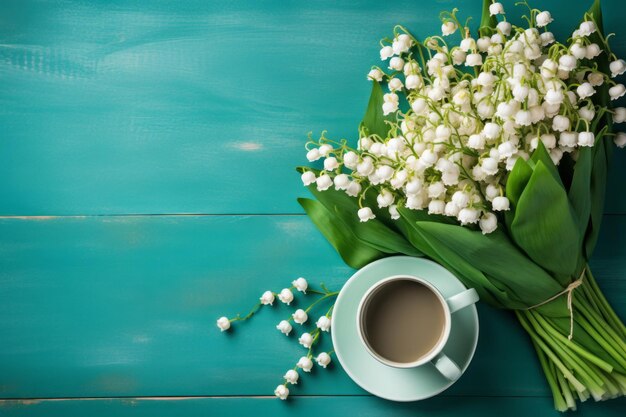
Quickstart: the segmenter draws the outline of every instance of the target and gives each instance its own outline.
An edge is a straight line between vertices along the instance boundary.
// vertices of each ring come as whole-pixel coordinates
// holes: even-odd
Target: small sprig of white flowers
[[[317,295],[321,296],[311,303],[308,307],[296,309],[288,318],[279,322],[276,327],[279,331],[287,336],[293,331],[292,321],[297,324],[304,325],[308,320],[310,311],[318,305],[337,296],[338,292],[331,291],[322,283],[321,290],[311,289],[305,278],[300,277],[292,281],[291,287],[285,288],[278,293],[270,290],[263,292],[258,302],[247,315],[242,317],[238,313],[234,318],[221,317],[216,321],[217,326],[222,332],[230,329],[233,322],[248,320],[257,313],[262,306],[272,306],[277,297],[284,305],[289,305],[295,300],[294,289],[305,295]],[[298,369],[308,373],[313,369],[313,359],[321,368],[326,368],[331,362],[331,356],[334,351],[319,353],[316,358],[313,351],[314,345],[319,342],[322,332],[329,332],[331,328],[333,303],[325,314],[319,317],[316,323],[315,328],[307,332],[302,333],[298,340],[299,344],[308,350],[305,356],[300,357],[294,368],[287,371],[283,377],[284,382],[276,387],[274,391],[275,396],[282,400],[287,399],[290,393],[288,386],[297,384],[299,379]],[[328,154],[321,146],[321,152]]]
[[[610,79],[626,73],[626,62],[611,53],[607,40],[598,32],[592,15],[587,15],[567,44],[557,42],[547,26],[554,20],[550,12],[529,8],[528,28],[511,25],[506,19],[499,22],[494,31],[484,27],[478,37],[472,38],[466,21],[464,25],[457,18],[457,9],[440,14],[442,36],[431,36],[421,43],[402,26],[396,26],[393,39],[381,41],[380,59],[388,62],[388,71],[374,65],[366,78],[373,82],[386,83],[390,91],[383,96],[382,112],[394,118],[388,122],[388,135],[382,137],[362,129],[356,148],[350,147],[346,140],[334,141],[325,137],[307,142],[307,159],[311,162],[323,159],[323,169],[318,173],[308,169],[301,174],[304,185],[315,185],[320,192],[334,187],[358,199],[359,208],[356,214],[362,223],[377,218],[372,198],[365,205],[366,193],[374,193],[377,209],[387,210],[392,219],[400,218],[399,207],[414,210],[427,210],[429,214],[453,217],[462,225],[477,225],[485,235],[498,228],[498,213],[511,209],[505,188],[507,176],[519,158],[526,160],[542,144],[555,165],[568,153],[575,161],[580,147],[593,147],[598,140],[611,136],[618,147],[626,147],[626,134],[595,130],[596,123],[606,112],[613,113],[613,123],[626,123],[626,109],[621,107],[611,110],[591,101],[599,90],[607,88],[611,101],[626,95],[626,87]],[[610,77],[599,69],[593,58],[606,53],[610,62]],[[501,17],[505,12],[501,3],[493,2],[488,9],[492,16]],[[459,44],[446,43],[457,31],[461,35]],[[401,103],[408,103],[408,109],[401,110]]]

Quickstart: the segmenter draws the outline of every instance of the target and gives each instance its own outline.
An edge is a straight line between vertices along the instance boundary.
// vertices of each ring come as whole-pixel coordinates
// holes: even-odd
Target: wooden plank
[[[110,416],[124,417],[129,416],[183,416],[187,417],[204,416],[236,417],[249,416],[279,416],[296,415],[306,417],[355,415],[361,417],[399,417],[460,416],[500,417],[555,416],[562,415],[552,409],[551,399],[543,397],[455,397],[449,398],[439,397],[415,403],[395,403],[369,396],[359,397],[299,397],[283,402],[275,398],[220,398],[140,399],[133,398],[123,399],[4,401],[0,402],[0,412],[4,416],[27,417],[31,416],[64,417],[69,415]],[[622,398],[601,403],[583,403],[576,415],[584,416],[621,417],[626,403],[626,399]]]
[[[244,313],[265,289],[279,290],[301,275],[315,282],[323,281],[337,289],[352,274],[305,216],[100,216],[92,217],[33,219],[0,219],[0,398],[228,395],[268,395],[304,351],[292,337],[283,336],[273,327],[291,311],[283,305],[263,309],[253,321],[236,327],[233,332],[221,334],[215,326],[215,319],[224,314]],[[510,315],[480,306],[481,336],[475,360],[465,376],[446,394],[453,395],[545,395],[549,394],[525,336]],[[607,216],[603,236],[593,266],[608,296],[622,316],[626,317],[625,282],[626,262],[626,216]],[[319,369],[304,377],[293,394],[363,394],[336,364],[326,371]]]
[[[3,128],[0,143],[0,215],[59,215],[153,213],[302,213],[294,198],[304,194],[294,167],[305,163],[303,148],[307,132],[328,129],[330,137],[356,139],[356,127],[365,108],[370,87],[364,76],[378,61],[378,39],[391,35],[394,24],[403,23],[421,36],[439,33],[438,12],[456,5],[478,22],[480,3],[462,4],[397,0],[391,7],[384,2],[369,0],[355,2],[216,1],[90,1],[42,2],[34,0],[13,0],[0,3],[0,124]],[[552,1],[555,32],[565,36],[587,7],[586,2]],[[608,32],[616,32],[616,54],[626,55],[620,0],[603,0]],[[624,193],[610,193],[608,213],[626,213]],[[626,154],[618,153],[619,165],[609,185],[621,190]]]

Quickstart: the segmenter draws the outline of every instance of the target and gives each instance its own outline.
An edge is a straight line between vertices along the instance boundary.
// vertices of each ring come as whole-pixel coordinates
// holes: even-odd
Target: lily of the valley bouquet
[[[553,19],[549,12],[528,8],[525,28],[508,23],[502,4],[485,0],[479,32],[475,34],[457,17],[457,10],[442,13],[442,34],[419,40],[403,27],[395,27],[394,36],[381,42],[381,65],[372,67],[368,75],[373,87],[366,115],[359,129],[358,143],[353,147],[345,140],[335,141],[323,136],[307,143],[307,159],[320,162],[320,169],[300,168],[302,179],[317,200],[299,199],[307,214],[350,267],[359,268],[376,259],[396,254],[428,257],[452,271],[468,287],[477,289],[482,300],[493,306],[514,311],[535,348],[558,410],[575,409],[577,400],[614,398],[626,394],[626,328],[602,295],[588,265],[598,237],[602,215],[607,173],[613,146],[626,146],[626,135],[613,131],[613,124],[626,121],[626,107],[611,108],[611,103],[626,94],[626,88],[613,80],[626,71],[626,63],[613,55],[602,29],[601,6],[597,0],[567,41],[558,42],[548,28]]]

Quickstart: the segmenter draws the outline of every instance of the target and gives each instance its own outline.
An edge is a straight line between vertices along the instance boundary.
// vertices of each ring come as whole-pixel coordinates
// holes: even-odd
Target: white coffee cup
[[[462,372],[458,365],[443,352],[451,331],[451,314],[477,302],[479,298],[477,292],[473,289],[468,289],[445,299],[439,290],[426,280],[411,275],[397,275],[385,278],[369,288],[360,301],[357,313],[357,327],[359,336],[367,351],[376,359],[386,365],[399,368],[414,368],[431,362],[441,374],[448,379],[453,381],[459,378]],[[412,362],[395,362],[379,355],[371,346],[364,333],[365,312],[369,303],[377,292],[391,283],[400,280],[410,280],[421,284],[432,291],[438,298],[444,313],[444,323],[441,336],[436,345],[429,350],[427,354]]]

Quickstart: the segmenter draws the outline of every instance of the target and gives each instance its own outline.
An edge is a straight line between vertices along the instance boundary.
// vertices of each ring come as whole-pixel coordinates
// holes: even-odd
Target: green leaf
[[[362,267],[373,261],[386,256],[386,254],[375,249],[361,241],[352,233],[352,230],[343,223],[340,218],[329,211],[319,202],[311,199],[299,198],[298,201],[315,225],[339,254],[347,265],[357,269]]]
[[[519,158],[516,162],[507,180],[506,187],[506,194],[513,206],[517,205],[520,197],[532,174],[533,170],[523,158]]]
[[[540,159],[536,164],[532,175],[517,204],[515,215],[510,228],[511,235],[515,243],[523,249],[533,261],[543,268],[555,274],[562,284],[567,284],[575,273],[580,256],[580,249],[581,239],[575,217],[564,188]]]
[[[318,201],[325,206],[328,211],[341,220],[344,225],[356,236],[363,242],[383,253],[392,254],[404,254],[410,256],[422,256],[423,254],[414,247],[399,233],[393,230],[387,226],[378,218],[365,222],[361,222],[357,214],[359,208],[357,199],[349,196],[343,191],[335,190],[333,187],[325,191],[318,191],[315,185],[308,186],[308,188]]]
[[[486,286],[485,290],[489,292],[508,308],[525,308],[539,304],[558,292],[562,291],[562,285],[549,274],[530,259],[513,244],[501,228],[492,233],[484,235],[479,231],[474,231],[463,226],[429,222],[417,222],[416,227],[431,237],[430,242],[436,241],[445,246],[456,257],[461,259],[483,273],[488,281],[487,285],[484,281],[465,283],[474,286]],[[567,310],[560,305],[554,305],[559,308],[558,315],[567,314]]]
[[[480,36],[487,36],[493,34],[494,30],[496,27],[498,22],[495,16],[491,16],[489,11],[489,7],[493,2],[490,0],[483,0],[481,19],[479,30]]]
[[[382,106],[384,101],[383,98],[384,93],[380,83],[373,81],[372,84],[372,89],[366,112],[360,126],[360,131],[364,130],[366,135],[377,135],[382,138],[386,138],[390,127],[384,121],[391,120],[389,115],[384,117]]]
[[[509,304],[507,299],[508,295],[505,290],[500,290],[491,284],[481,271],[474,267],[471,262],[467,262],[441,243],[434,237],[417,226],[418,222],[414,221],[416,211],[411,210],[404,208],[397,209],[402,217],[398,221],[404,233],[412,244],[419,249],[427,256],[443,266],[456,275],[466,286],[475,288],[482,300],[495,307],[504,308]]]
[[[529,161],[534,167],[540,160],[549,172],[559,184],[563,185],[557,168],[551,158],[542,141],[539,139],[537,149],[533,153]]]
[[[568,196],[575,214],[580,236],[585,236],[590,220],[591,206],[590,194],[592,163],[592,151],[589,147],[579,148],[577,161],[574,167],[574,172],[571,185],[569,191]]]

